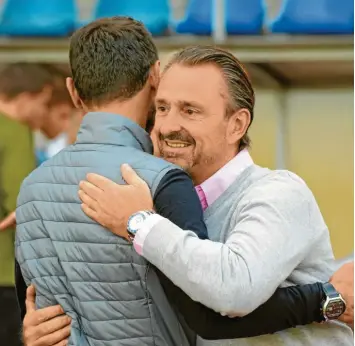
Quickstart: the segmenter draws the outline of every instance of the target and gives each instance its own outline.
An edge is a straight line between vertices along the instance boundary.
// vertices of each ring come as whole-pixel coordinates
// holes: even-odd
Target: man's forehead
[[[225,85],[221,71],[218,68],[211,64],[207,64],[198,66],[187,66],[176,64],[163,73],[157,93],[157,99],[172,99],[176,98],[180,99],[183,95],[183,99],[187,99],[191,100],[198,99],[202,100],[221,95],[222,90],[225,89]]]

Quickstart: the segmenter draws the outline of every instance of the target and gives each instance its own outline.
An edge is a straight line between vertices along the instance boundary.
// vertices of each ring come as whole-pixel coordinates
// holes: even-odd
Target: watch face
[[[332,319],[336,319],[342,315],[344,313],[345,309],[345,304],[343,300],[339,299],[333,299],[335,300],[330,300],[324,310],[324,314],[326,318],[332,320]]]
[[[129,231],[131,231],[133,233],[137,232],[141,224],[146,218],[147,217],[143,214],[135,214],[129,221]]]

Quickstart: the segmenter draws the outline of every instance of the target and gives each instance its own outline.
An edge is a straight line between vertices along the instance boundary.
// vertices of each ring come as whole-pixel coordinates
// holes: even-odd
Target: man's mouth
[[[191,145],[191,144],[186,142],[178,141],[164,140],[166,141],[164,141],[167,146],[171,148],[185,148]]]

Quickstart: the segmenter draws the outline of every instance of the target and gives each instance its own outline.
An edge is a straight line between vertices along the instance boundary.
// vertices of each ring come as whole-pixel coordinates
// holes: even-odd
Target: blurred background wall
[[[307,183],[315,195],[330,231],[334,253],[337,258],[345,256],[353,251],[354,238],[354,197],[353,192],[354,170],[354,144],[353,140],[354,104],[353,86],[333,87],[329,84],[322,87],[312,88],[291,88],[286,92],[285,143],[285,167],[301,176]],[[251,137],[253,142],[252,153],[254,160],[260,165],[270,167],[276,167],[276,160],[277,116],[279,109],[279,93],[270,89],[256,89],[256,107],[255,122],[252,126]]]

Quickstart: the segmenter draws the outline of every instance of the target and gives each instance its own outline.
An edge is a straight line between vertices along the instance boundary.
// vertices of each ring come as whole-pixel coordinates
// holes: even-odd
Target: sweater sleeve
[[[323,295],[322,286],[319,282],[315,284],[277,289],[273,296],[264,304],[247,316],[233,319],[222,315],[191,299],[188,295],[175,285],[161,272],[157,271],[161,284],[169,300],[181,314],[190,328],[203,338],[212,340],[249,337],[272,333],[298,325],[308,324],[321,319],[319,309]],[[180,170],[172,170],[165,175],[159,184],[154,197],[155,208],[162,216],[166,217],[183,229],[189,229],[193,231],[201,238],[207,238],[207,233],[201,207],[190,178]],[[136,237],[144,237],[149,231],[150,225],[146,224],[146,232],[140,230]],[[158,214],[150,219],[151,223],[161,218]]]
[[[157,221],[148,234],[144,243],[143,256],[152,263],[194,300],[216,311],[229,316],[243,316],[251,312],[266,301],[304,259],[319,235],[317,225],[310,226],[310,209],[317,206],[312,194],[303,182],[287,175],[287,179],[270,179],[255,187],[244,198],[233,215],[232,226],[225,244],[199,239],[195,233],[183,230],[164,217]]]

